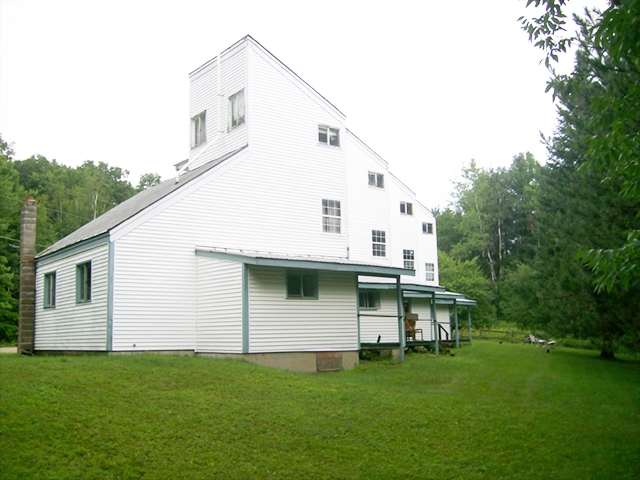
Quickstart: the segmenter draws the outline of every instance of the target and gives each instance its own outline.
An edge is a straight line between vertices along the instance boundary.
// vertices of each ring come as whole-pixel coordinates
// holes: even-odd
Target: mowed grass
[[[527,345],[479,341],[456,352],[456,357],[410,354],[403,365],[392,361],[365,363],[353,371],[319,375],[299,374],[264,368],[239,361],[152,355],[120,356],[19,357],[13,354],[0,356],[0,479],[200,479],[293,478],[574,479],[640,479],[640,362],[629,359],[609,362],[598,360],[596,352],[560,348],[550,353]]]

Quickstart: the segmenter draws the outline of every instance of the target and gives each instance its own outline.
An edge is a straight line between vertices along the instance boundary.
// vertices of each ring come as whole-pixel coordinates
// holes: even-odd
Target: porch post
[[[460,348],[459,337],[459,333],[458,314],[458,310],[457,301],[454,297],[454,311],[456,339],[456,348]]]
[[[470,346],[472,343],[472,327],[471,312],[471,308],[469,305],[467,310],[468,312],[468,322],[469,338]]]
[[[400,362],[404,362],[404,350],[406,339],[405,327],[404,322],[404,315],[403,298],[402,294],[400,276],[396,276],[397,303],[398,307],[398,317],[399,339],[399,358]]]
[[[432,321],[434,329],[435,350],[435,354],[439,356],[439,330],[437,321],[436,302],[436,297],[435,292],[432,292],[432,299],[431,303],[432,315]]]

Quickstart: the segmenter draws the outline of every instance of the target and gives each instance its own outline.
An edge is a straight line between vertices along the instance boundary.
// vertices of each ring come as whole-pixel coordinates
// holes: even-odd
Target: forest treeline
[[[80,167],[72,168],[36,155],[24,160],[16,160],[10,144],[0,136],[0,341],[9,341],[15,339],[18,319],[20,212],[27,196],[33,196],[38,203],[36,233],[37,252],[42,250],[145,188],[161,182],[159,175],[152,173],[144,174],[136,188],[128,181],[128,171],[100,162],[85,161]]]
[[[574,19],[579,29],[575,34],[568,33],[563,0],[527,0],[527,4],[542,8],[541,15],[531,18],[521,17],[522,26],[536,46],[544,50],[551,79],[547,85],[558,105],[558,125],[554,134],[546,140],[549,160],[542,166],[529,154],[516,156],[509,168],[481,169],[472,162],[462,171],[462,180],[455,186],[455,200],[449,208],[437,214],[441,283],[479,300],[478,323],[490,324],[498,319],[513,322],[525,328],[559,337],[568,336],[593,340],[600,346],[602,358],[612,358],[617,348],[624,345],[636,353],[640,348],[640,45],[637,26],[640,20],[640,0],[612,0],[605,10],[587,9]],[[573,73],[556,74],[554,65],[572,42],[577,48]]]

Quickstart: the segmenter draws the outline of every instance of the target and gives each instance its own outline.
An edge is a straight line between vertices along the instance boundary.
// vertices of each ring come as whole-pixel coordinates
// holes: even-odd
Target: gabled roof
[[[288,73],[296,80],[323,102],[325,103],[342,117],[345,118],[345,114],[341,111],[332,103],[285,64],[280,60],[261,44],[250,35],[246,35],[235,43],[218,54],[222,60],[224,54],[231,51],[243,43],[250,42],[265,54]],[[210,66],[215,64],[217,57],[216,56],[188,74],[191,77],[201,72]]]
[[[245,146],[222,156],[180,176],[178,181],[174,178],[142,191],[71,233],[38,254],[36,258],[41,258],[75,244],[104,234],[142,211],[168,195],[182,187],[236,154],[245,148]]]

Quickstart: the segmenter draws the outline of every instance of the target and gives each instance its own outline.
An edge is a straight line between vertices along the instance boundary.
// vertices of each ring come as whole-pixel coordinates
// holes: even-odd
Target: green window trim
[[[301,271],[287,271],[286,276],[286,299],[305,299],[318,300],[318,276],[317,272]]]
[[[43,308],[47,309],[51,308],[55,308],[56,298],[56,271],[44,274],[44,287],[43,304]]]
[[[76,304],[91,302],[91,261],[76,265]]]
[[[380,292],[373,290],[363,290],[359,292],[359,308],[362,310],[378,310],[380,307]]]

